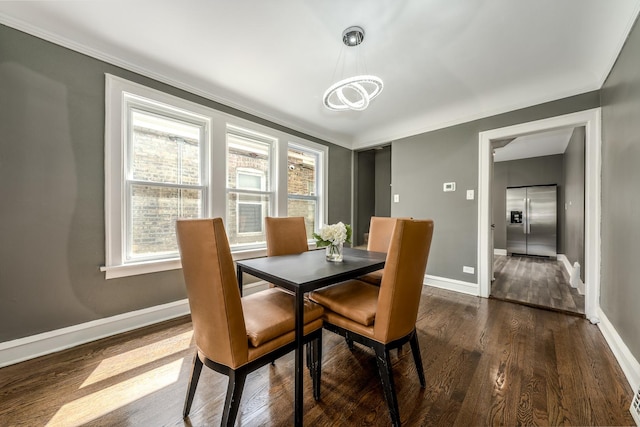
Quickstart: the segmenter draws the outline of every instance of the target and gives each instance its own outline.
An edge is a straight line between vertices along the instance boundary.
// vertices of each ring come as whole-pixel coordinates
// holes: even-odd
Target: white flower
[[[316,241],[317,247],[324,247],[330,245],[335,245],[347,243],[351,243],[352,230],[350,225],[339,222],[340,223],[329,225],[325,225],[320,229],[319,233],[313,233],[312,236]]]
[[[325,225],[320,231],[320,236],[323,240],[331,242],[335,244],[345,243],[347,236],[347,228],[342,222],[338,222],[340,223],[329,225]]]

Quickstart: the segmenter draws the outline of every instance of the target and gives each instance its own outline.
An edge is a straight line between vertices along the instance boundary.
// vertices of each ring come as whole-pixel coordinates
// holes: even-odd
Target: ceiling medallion
[[[323,99],[324,104],[329,110],[340,111],[350,110],[361,111],[366,109],[374,98],[379,95],[383,88],[383,82],[379,77],[371,75],[359,75],[343,79],[333,84],[325,91]],[[344,44],[349,47],[355,47],[361,44],[364,38],[364,30],[360,27],[354,26],[344,30],[342,39]]]

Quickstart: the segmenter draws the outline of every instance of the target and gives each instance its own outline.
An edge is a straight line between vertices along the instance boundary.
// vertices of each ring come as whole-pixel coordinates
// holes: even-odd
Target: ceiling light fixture
[[[323,99],[324,104],[328,109],[336,111],[352,110],[359,111],[365,110],[369,105],[370,101],[380,94],[383,88],[383,83],[380,78],[372,75],[369,75],[365,74],[347,78],[341,80],[332,85],[325,91]],[[355,47],[361,44],[364,38],[364,30],[360,27],[355,26],[347,28],[343,33],[342,39],[345,46],[351,47]],[[337,70],[342,54],[340,55],[336,65]],[[358,60],[356,63],[356,74],[358,69]]]

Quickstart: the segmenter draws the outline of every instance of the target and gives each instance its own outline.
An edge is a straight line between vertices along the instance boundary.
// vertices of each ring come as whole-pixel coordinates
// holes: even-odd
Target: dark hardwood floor
[[[486,299],[425,287],[421,302],[417,327],[427,382],[427,388],[421,390],[409,348],[398,356],[393,354],[393,365],[402,421],[406,426],[567,425],[579,426],[634,425],[629,410],[632,391],[598,328],[582,318],[491,299]],[[0,374],[0,426],[188,426],[219,425],[227,378],[209,370],[203,371],[189,420],[183,421],[181,414],[194,351],[191,324],[186,317],[81,346],[1,369]],[[310,377],[305,375],[305,426],[390,425],[372,351],[356,345],[351,352],[342,338],[325,331],[323,350],[322,397],[320,402],[313,401]],[[291,354],[249,375],[242,398],[237,426],[290,426],[293,419],[293,358]]]
[[[526,304],[536,307],[548,308],[557,311],[584,315],[585,309],[584,295],[580,294],[576,289],[570,286],[569,277],[564,267],[560,261],[537,257],[519,256],[494,256],[494,279],[491,289],[491,296],[494,298]]]

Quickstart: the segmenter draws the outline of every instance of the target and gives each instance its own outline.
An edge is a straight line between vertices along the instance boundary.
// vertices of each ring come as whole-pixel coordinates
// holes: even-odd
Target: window
[[[232,248],[240,248],[245,249],[254,248],[265,244],[266,238],[264,232],[264,217],[269,216],[272,209],[271,205],[274,195],[271,191],[272,149],[277,142],[275,138],[233,126],[227,126],[227,133],[227,220],[226,225],[229,241]]]
[[[323,155],[322,151],[312,149],[289,143],[287,157],[288,172],[287,183],[288,198],[287,203],[288,216],[301,216],[305,218],[308,239],[311,240],[313,232],[318,231],[322,224],[323,218],[320,209],[321,204],[319,198],[320,190],[319,171],[318,167],[321,162]]]
[[[264,219],[262,202],[251,199],[251,196],[237,197],[237,230],[239,236],[245,236],[251,233],[262,233]],[[264,172],[257,170],[238,168],[237,173],[237,189],[250,190],[265,191],[265,176]]]
[[[203,184],[202,149],[206,132],[206,123],[189,121],[174,111],[168,111],[157,105],[151,105],[144,101],[127,96],[125,101],[129,131],[125,139],[126,153],[125,223],[125,256],[124,263],[161,258],[168,255],[177,256],[178,252],[175,234],[175,219],[180,218],[197,218],[203,215],[206,188]]]
[[[292,136],[282,131],[264,126],[107,74],[105,81],[106,110],[105,119],[105,219],[106,253],[105,266],[101,267],[107,279],[181,268],[175,235],[175,220],[179,218],[222,217],[235,258],[264,255],[266,248],[264,222],[266,216],[304,216],[309,236],[325,222],[327,208],[325,198],[328,147]]]
[[[105,165],[105,200],[106,264],[104,268],[107,279],[179,267],[178,252],[175,234],[175,219],[180,218],[194,218],[207,216],[209,191],[206,156],[210,145],[211,119],[204,115],[201,107],[115,77],[107,75],[106,82]],[[170,263],[161,268],[157,263],[166,261]]]

